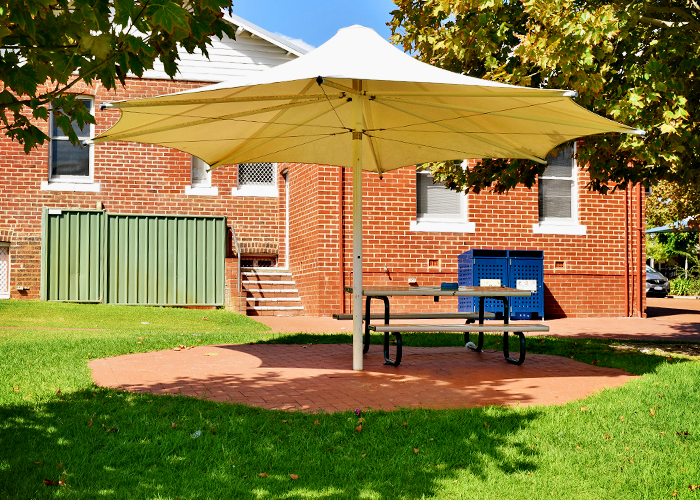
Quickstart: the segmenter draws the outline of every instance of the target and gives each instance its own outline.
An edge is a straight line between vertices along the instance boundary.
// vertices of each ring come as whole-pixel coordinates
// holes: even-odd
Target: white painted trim
[[[210,187],[194,186],[185,186],[185,195],[192,196],[218,196],[218,187],[214,186]]]
[[[100,192],[100,183],[96,182],[83,183],[73,182],[49,181],[42,181],[41,186],[41,191],[61,191],[84,192]]]
[[[463,233],[475,233],[475,223],[461,220],[446,220],[442,221],[430,220],[412,220],[410,223],[410,230],[416,232],[440,232]]]
[[[279,193],[276,185],[265,186],[247,185],[232,188],[232,196],[243,197],[278,197]]]
[[[544,222],[533,224],[533,234],[543,234],[566,235],[587,235],[587,227],[573,222],[563,222],[558,224],[551,222]]]

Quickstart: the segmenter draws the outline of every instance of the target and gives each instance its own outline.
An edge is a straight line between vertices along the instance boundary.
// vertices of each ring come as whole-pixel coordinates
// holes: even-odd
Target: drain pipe
[[[343,222],[344,204],[344,167],[340,166],[339,169],[338,196],[339,200],[339,216],[338,220],[339,226],[339,256],[338,260],[339,264],[339,281],[340,285],[339,289],[340,305],[340,313],[345,315],[346,311],[345,304],[344,279],[344,269],[345,265],[344,258],[344,251],[345,247],[344,242],[344,227]]]
[[[630,205],[629,192],[632,187],[632,183],[628,182],[625,191],[625,314],[628,318],[632,316],[632,311],[630,307],[630,209],[629,211]]]

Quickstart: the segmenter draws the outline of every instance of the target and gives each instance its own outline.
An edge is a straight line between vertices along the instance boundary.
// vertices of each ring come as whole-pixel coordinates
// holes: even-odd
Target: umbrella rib
[[[468,107],[458,106],[437,102],[429,102],[388,97],[378,97],[375,101],[384,103],[385,100],[401,103],[460,111],[473,113],[479,115],[485,114],[499,116],[507,118],[519,119],[538,122],[549,123],[557,125],[573,126],[586,128],[599,131],[610,132],[609,128],[587,124],[573,124],[570,122],[562,120],[556,120],[527,116],[522,116],[507,112],[512,110],[529,108],[557,102],[558,101],[552,101],[545,103],[530,104],[519,107],[501,111],[486,111]],[[594,113],[588,112],[599,118],[608,121],[610,121]]]
[[[140,100],[109,103],[105,105],[112,108],[123,109],[149,107],[171,106],[184,105],[217,104],[245,102],[253,102],[302,99],[315,99],[326,98],[326,96],[318,94],[298,95],[300,94],[288,94],[284,95],[275,95],[257,96],[237,97],[205,98],[181,100],[155,100],[155,98],[148,100],[144,99]],[[327,97],[340,98],[345,97],[341,94],[333,95]]]
[[[122,133],[111,136],[104,135],[96,138],[95,142],[100,142],[108,140],[125,140],[131,137],[148,134],[152,134],[190,127],[211,123],[230,120],[242,117],[288,109],[317,103],[319,101],[325,100],[325,97],[321,96],[318,98],[310,101],[296,102],[252,110],[196,120],[190,122],[173,124],[151,129],[147,129],[139,128],[138,130],[132,129]],[[175,115],[178,116],[187,116],[185,115]]]
[[[429,123],[434,123],[438,126],[459,134],[469,136],[481,142],[507,150],[518,155],[519,158],[524,158],[529,159],[538,163],[546,163],[546,160],[532,155],[516,148],[489,140],[483,137],[478,137],[478,136],[443,123],[435,122],[424,117],[418,114],[386,102],[383,100],[375,100],[375,102],[415,117]]]
[[[239,147],[228,153],[226,156],[212,164],[213,167],[216,167],[227,164],[234,156],[247,153],[271,141],[282,138],[286,134],[306,124],[327,113],[328,109],[324,109],[319,112],[312,115],[305,120],[287,127],[279,133],[265,137],[262,141],[248,146],[247,148],[239,149],[243,144],[239,145]],[[338,108],[348,103],[347,101],[340,103]],[[252,140],[256,139],[252,137],[245,140]],[[325,136],[336,135],[336,133]],[[265,130],[262,127],[260,131]]]

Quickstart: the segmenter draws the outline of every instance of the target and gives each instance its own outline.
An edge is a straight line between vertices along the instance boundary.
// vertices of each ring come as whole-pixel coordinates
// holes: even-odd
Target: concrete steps
[[[241,282],[246,304],[246,315],[251,316],[297,316],[303,314],[303,306],[291,272],[283,269],[271,268],[242,268],[241,273]]]

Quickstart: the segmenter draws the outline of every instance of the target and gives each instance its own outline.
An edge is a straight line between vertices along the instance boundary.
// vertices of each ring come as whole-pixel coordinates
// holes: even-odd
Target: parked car
[[[670,289],[670,283],[668,279],[649,265],[646,265],[646,292],[647,296],[657,296],[666,297]]]

